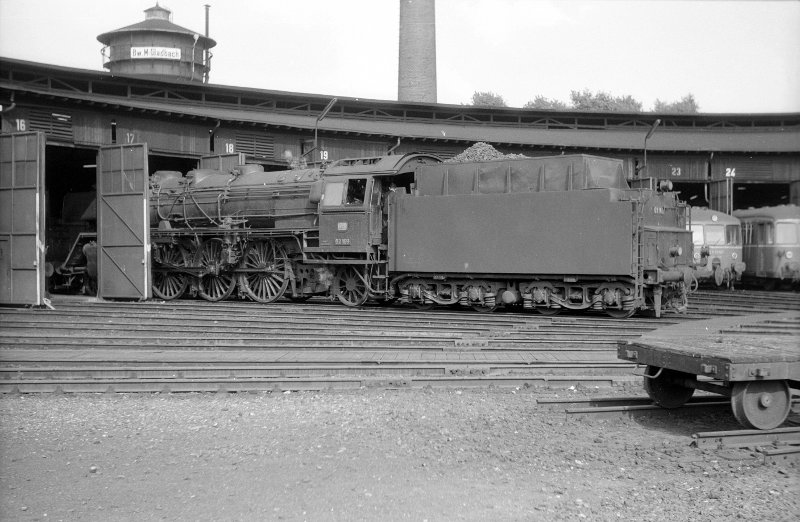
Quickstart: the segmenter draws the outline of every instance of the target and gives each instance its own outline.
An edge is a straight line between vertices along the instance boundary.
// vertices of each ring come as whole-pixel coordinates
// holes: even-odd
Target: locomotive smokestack
[[[435,0],[400,0],[399,51],[398,101],[437,102],[436,67],[435,14]]]

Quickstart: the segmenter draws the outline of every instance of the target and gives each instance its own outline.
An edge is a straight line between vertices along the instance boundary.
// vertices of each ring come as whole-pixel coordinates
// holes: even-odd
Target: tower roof
[[[172,23],[169,19],[171,11],[156,4],[155,6],[145,10],[146,18],[144,21],[101,34],[96,39],[105,45],[110,45],[111,41],[114,36],[127,33],[142,32],[161,32],[175,34],[184,34],[190,36],[199,35],[198,42],[202,47],[211,48],[216,45],[216,41],[199,33]]]

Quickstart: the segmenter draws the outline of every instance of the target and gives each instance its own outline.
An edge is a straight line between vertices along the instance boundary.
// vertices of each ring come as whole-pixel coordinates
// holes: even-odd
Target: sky
[[[704,113],[741,113],[800,112],[800,0],[751,1],[701,0],[436,0],[437,76],[438,103],[469,104],[475,91],[499,93],[510,107],[521,107],[538,95],[568,103],[573,90],[603,91],[616,96],[631,95],[650,111],[656,99],[672,103],[691,93]],[[160,5],[173,10],[173,23],[203,33],[205,29],[205,4],[210,4],[210,36],[217,41],[211,64],[210,83],[224,85],[368,99],[397,100],[399,0],[160,0]],[[68,67],[102,70],[101,47],[95,36],[144,20],[144,10],[155,5],[157,0],[0,0],[0,56]]]

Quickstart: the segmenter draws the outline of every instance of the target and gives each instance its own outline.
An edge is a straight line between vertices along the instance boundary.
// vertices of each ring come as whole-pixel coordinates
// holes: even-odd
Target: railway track
[[[636,338],[659,327],[718,313],[724,300],[727,312],[745,308],[748,302],[760,302],[758,311],[789,307],[780,294],[759,301],[749,294],[737,292],[716,299],[713,291],[693,304],[687,316],[673,314],[661,319],[643,318],[617,320],[604,316],[582,315],[546,316],[522,313],[483,314],[446,310],[420,311],[408,308],[368,306],[356,310],[318,299],[303,303],[278,303],[267,306],[235,301],[216,303],[193,301],[108,302],[81,298],[56,298],[53,310],[0,308],[0,392],[231,391],[347,389],[365,386],[403,387],[418,386],[608,386],[636,381],[630,364],[616,359],[617,341]]]
[[[692,445],[701,448],[741,448],[750,447],[762,454],[766,464],[800,463],[800,427],[796,425],[770,430],[740,430],[705,432],[699,432],[692,435]]]

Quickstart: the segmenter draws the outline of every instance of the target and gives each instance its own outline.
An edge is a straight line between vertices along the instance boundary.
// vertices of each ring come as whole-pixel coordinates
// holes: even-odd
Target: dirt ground
[[[567,421],[563,412],[537,407],[537,398],[612,394],[607,390],[543,390],[523,388],[466,390],[363,390],[351,392],[237,394],[23,396],[0,397],[0,520],[348,520],[761,520],[796,520],[800,515],[800,474],[794,465],[767,465],[753,450],[702,450],[690,446],[692,432],[738,428],[729,411],[709,414],[658,415],[634,419]],[[637,388],[614,393],[642,393]]]

